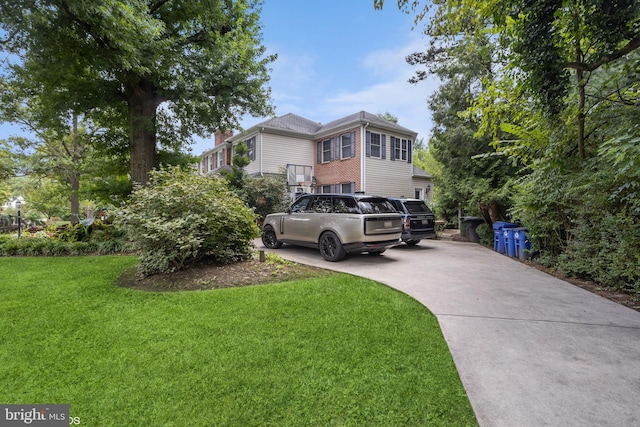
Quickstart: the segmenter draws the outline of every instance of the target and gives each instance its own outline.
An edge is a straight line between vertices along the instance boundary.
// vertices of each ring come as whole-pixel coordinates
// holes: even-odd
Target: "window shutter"
[[[334,159],[339,160],[341,157],[341,141],[339,137],[331,138],[334,145]]]
[[[335,158],[335,138],[331,138],[330,141],[330,148],[329,157],[330,155],[329,161],[333,161]]]
[[[386,136],[385,134],[381,134],[381,157],[382,159],[386,159]]]
[[[350,193],[355,193],[355,182],[351,182],[350,185]]]
[[[407,142],[408,148],[408,155],[407,162],[410,163],[412,162],[412,143],[409,139]]]
[[[317,142],[317,164],[321,164],[322,162],[322,142],[320,141],[321,142]]]
[[[351,157],[355,157],[355,132],[351,132],[350,134],[351,144]]]
[[[366,134],[366,157],[371,157],[371,135],[369,131],[367,131]]]

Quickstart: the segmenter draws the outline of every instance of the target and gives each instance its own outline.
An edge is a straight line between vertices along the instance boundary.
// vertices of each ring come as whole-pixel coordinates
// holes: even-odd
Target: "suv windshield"
[[[405,200],[404,205],[410,214],[432,213],[431,212],[431,211],[425,203],[420,201],[406,201]]]
[[[375,198],[368,198],[364,199],[360,199],[358,202],[358,205],[363,214],[393,213],[397,213],[396,209],[392,205],[389,201],[385,199]]]

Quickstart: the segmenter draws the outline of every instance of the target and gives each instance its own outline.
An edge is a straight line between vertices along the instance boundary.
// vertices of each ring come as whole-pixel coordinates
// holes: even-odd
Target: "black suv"
[[[420,240],[428,238],[436,238],[435,220],[435,216],[423,200],[402,198],[387,198],[401,215],[403,228],[401,239],[408,245],[412,246],[418,244]]]

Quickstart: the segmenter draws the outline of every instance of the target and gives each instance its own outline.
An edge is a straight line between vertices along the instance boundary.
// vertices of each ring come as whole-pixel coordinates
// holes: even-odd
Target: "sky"
[[[264,0],[262,15],[263,43],[269,53],[277,54],[278,58],[271,66],[272,70],[270,83],[276,116],[292,113],[320,123],[326,123],[363,110],[373,114],[389,112],[398,118],[398,124],[418,133],[418,138],[428,138],[432,125],[427,102],[429,95],[438,87],[435,79],[412,84],[407,81],[417,70],[406,62],[405,57],[412,53],[425,50],[428,42],[418,29],[412,31],[414,17],[399,11],[396,0],[387,0],[382,11],[373,9],[373,0],[325,0],[313,2],[297,0]],[[248,128],[268,118],[245,117],[241,122],[243,127]],[[212,147],[211,142],[201,141],[193,149],[194,155]]]
[[[323,0],[311,2],[306,0],[264,0],[261,18],[263,42],[268,54],[278,54],[278,59],[270,65],[272,99],[277,117],[292,113],[320,123],[326,123],[363,110],[373,114],[391,113],[398,118],[398,124],[418,133],[418,138],[428,139],[432,124],[427,104],[428,97],[438,87],[435,79],[409,84],[408,80],[417,70],[405,62],[405,57],[412,53],[425,50],[428,42],[418,29],[412,30],[414,17],[399,11],[396,0],[386,0],[383,10],[374,10],[373,0]],[[204,139],[198,137],[190,150],[197,155],[213,147],[213,137]],[[4,124],[0,126],[0,140],[21,133],[17,127]],[[267,119],[268,117],[243,117],[240,124],[246,129]]]

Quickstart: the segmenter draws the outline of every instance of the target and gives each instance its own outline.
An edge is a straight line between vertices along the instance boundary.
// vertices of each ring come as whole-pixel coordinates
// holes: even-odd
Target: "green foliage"
[[[543,263],[576,275],[599,281],[605,285],[638,291],[638,262],[640,207],[640,82],[640,9],[637,1],[484,0],[427,2],[398,0],[398,6],[406,12],[416,14],[416,24],[426,19],[425,32],[433,39],[426,51],[410,55],[407,60],[411,64],[424,66],[411,81],[417,82],[435,73],[444,83],[431,99],[435,128],[429,150],[444,167],[435,177],[439,201],[446,215],[453,215],[456,201],[462,200],[462,207],[472,215],[474,205],[494,213],[492,206],[508,207],[513,202],[512,219],[526,226]],[[496,152],[473,144],[489,137]],[[384,0],[375,0],[375,6],[381,7]]]
[[[594,280],[599,283],[607,284],[611,288],[640,293],[640,224],[640,219],[625,212],[620,212],[613,214],[604,210],[593,212],[585,211],[581,217],[576,218],[566,250],[559,256],[558,266],[565,274]]]
[[[559,268],[567,274],[590,279],[610,287],[640,292],[640,275],[637,267],[640,263],[640,215],[637,186],[640,181],[640,169],[628,170],[624,177],[620,175],[621,163],[625,156],[611,158],[609,150],[603,150],[604,155],[590,160],[586,168],[578,161],[545,159],[534,163],[530,174],[520,180],[517,187],[518,192],[512,213],[516,219],[529,229],[529,235],[536,249],[540,250],[541,260],[544,264]],[[633,152],[635,148],[618,144],[621,153]]]
[[[252,239],[260,235],[256,223],[256,215],[235,195],[228,188],[225,181],[212,177],[203,177],[176,167],[151,172],[150,184],[146,186],[136,186],[129,202],[118,213],[116,223],[124,229],[136,248],[140,251],[140,270],[144,275],[180,270],[189,264],[206,258],[221,263],[226,263],[248,258],[253,246]]]
[[[246,181],[244,189],[246,200],[249,206],[252,207],[257,215],[262,218],[271,213],[284,211],[288,207],[290,200],[286,183],[286,179],[284,175],[268,176],[260,178],[251,178]]]
[[[11,234],[0,234],[0,256],[62,256],[92,254],[110,254],[128,252],[130,248],[125,241],[124,234],[121,230],[116,229],[114,225],[104,223],[97,219],[92,225],[86,226],[79,224],[65,226],[61,227],[51,226],[44,230],[31,231],[27,230],[22,231],[20,240],[17,237],[17,233]]]
[[[1,86],[9,94],[20,91],[39,93],[49,117],[67,111],[91,115],[107,129],[107,133],[128,134],[130,139],[126,144],[131,156],[130,175],[134,182],[146,182],[147,174],[156,164],[156,141],[171,148],[178,148],[194,134],[205,136],[219,129],[237,129],[242,115],[266,116],[272,112],[269,97],[267,65],[277,57],[266,54],[261,42],[259,17],[262,3],[253,0],[171,1],[151,2],[144,0],[94,2],[72,1],[68,2],[18,0],[0,4],[0,30],[9,37],[0,46],[11,60],[3,62],[2,79],[6,84]]]
[[[0,140],[0,204],[9,199],[11,193],[8,181],[15,173],[16,165],[13,154],[9,149],[9,145],[5,140]]]
[[[245,143],[240,143],[234,146],[234,155],[232,159],[232,167],[230,172],[224,175],[228,182],[231,189],[235,190],[242,198],[247,176],[245,168],[251,161],[248,155],[248,148]]]

